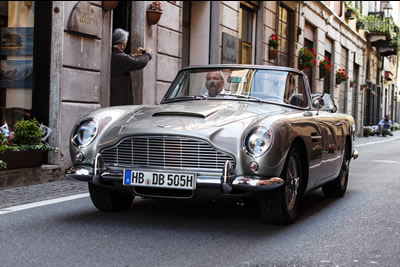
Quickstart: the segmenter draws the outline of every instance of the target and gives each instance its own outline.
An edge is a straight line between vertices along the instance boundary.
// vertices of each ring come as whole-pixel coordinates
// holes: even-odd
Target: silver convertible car
[[[269,224],[289,224],[294,221],[303,195],[321,187],[325,195],[339,197],[343,196],[347,188],[350,160],[359,156],[354,148],[355,128],[353,116],[335,113],[333,108],[323,104],[325,99],[332,99],[327,95],[311,95],[307,79],[303,72],[291,68],[248,65],[208,65],[183,68],[179,73],[159,105],[118,106],[99,109],[86,115],[77,122],[71,133],[70,149],[73,165],[64,172],[69,178],[88,182],[92,202],[101,211],[116,211],[128,209],[132,204],[134,197],[189,199],[204,196],[212,199],[216,197],[244,199],[249,198],[258,200],[261,216]]]

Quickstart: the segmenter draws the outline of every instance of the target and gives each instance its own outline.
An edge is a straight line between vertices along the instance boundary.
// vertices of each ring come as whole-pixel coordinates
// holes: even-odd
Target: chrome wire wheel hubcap
[[[298,191],[299,185],[299,181],[300,179],[298,173],[298,168],[296,158],[293,156],[291,156],[288,165],[286,177],[286,184],[285,188],[286,194],[286,199],[287,207],[288,211],[290,211],[295,207]]]

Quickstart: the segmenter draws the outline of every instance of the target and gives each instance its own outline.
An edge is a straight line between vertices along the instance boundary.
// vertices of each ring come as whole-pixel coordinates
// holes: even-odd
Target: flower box
[[[268,55],[270,60],[272,59],[276,59],[277,56],[279,51],[278,49],[269,49]]]
[[[46,160],[48,152],[47,151],[37,150],[29,150],[25,151],[10,151],[2,153],[0,153],[0,160],[1,160],[7,163],[7,169],[27,168],[32,167],[38,167],[42,165]]]

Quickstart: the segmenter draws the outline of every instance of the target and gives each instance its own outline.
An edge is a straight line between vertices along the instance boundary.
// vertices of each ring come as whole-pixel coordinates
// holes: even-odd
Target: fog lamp
[[[78,162],[82,162],[84,159],[85,158],[83,153],[81,152],[77,152],[75,155],[75,161]]]
[[[257,163],[253,161],[249,163],[249,169],[254,172],[258,170],[259,167]]]

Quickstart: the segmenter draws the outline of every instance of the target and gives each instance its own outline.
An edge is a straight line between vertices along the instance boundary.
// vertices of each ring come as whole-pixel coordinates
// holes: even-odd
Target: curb
[[[16,187],[37,184],[66,179],[61,170],[61,167],[58,165],[43,165],[40,167],[27,168],[4,170],[0,171],[0,189],[3,189]]]

